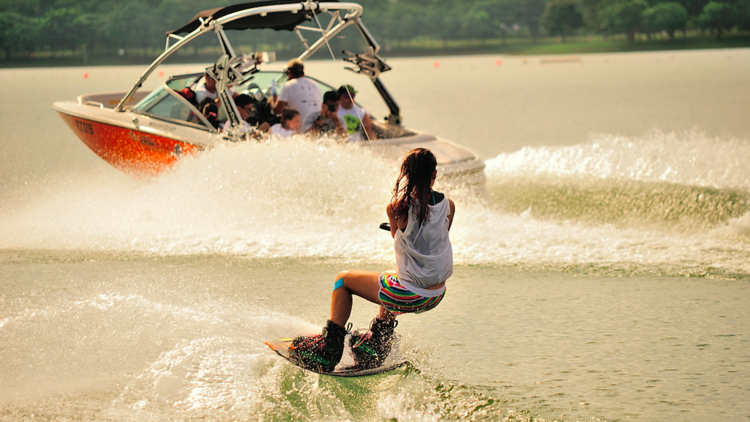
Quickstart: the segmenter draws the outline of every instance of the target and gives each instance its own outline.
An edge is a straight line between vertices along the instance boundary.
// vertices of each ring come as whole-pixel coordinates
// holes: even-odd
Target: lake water
[[[319,330],[327,315],[335,273],[346,268],[381,270],[395,267],[390,237],[380,229],[393,169],[363,148],[301,141],[225,145],[183,162],[170,173],[154,180],[136,180],[118,172],[86,148],[51,109],[51,103],[86,93],[128,90],[144,67],[123,67],[2,70],[0,177],[0,420],[94,420],[98,421],[267,420],[626,420],[671,421],[748,420],[750,409],[750,49],[522,58],[487,56],[392,59],[384,81],[401,106],[406,124],[475,149],[486,160],[487,196],[449,188],[458,210],[451,234],[456,266],[445,300],[432,312],[399,318],[404,350],[415,368],[380,376],[347,380],[306,373],[281,360],[263,344],[264,340]],[[360,91],[357,99],[380,118],[387,112],[367,82],[330,61],[309,62],[307,72],[333,84],[353,83]],[[351,321],[365,327],[377,307],[356,299]],[[199,65],[168,66],[166,74],[201,69]],[[151,88],[165,79],[154,76],[144,87]]]

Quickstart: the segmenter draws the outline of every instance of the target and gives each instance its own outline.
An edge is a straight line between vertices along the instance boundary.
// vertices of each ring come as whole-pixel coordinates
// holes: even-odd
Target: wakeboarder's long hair
[[[437,165],[436,157],[429,149],[417,148],[410,151],[404,159],[395,186],[392,207],[396,219],[408,218],[408,214],[410,205],[418,205],[417,213],[419,226],[429,217],[429,208],[427,207],[431,192],[431,181]]]

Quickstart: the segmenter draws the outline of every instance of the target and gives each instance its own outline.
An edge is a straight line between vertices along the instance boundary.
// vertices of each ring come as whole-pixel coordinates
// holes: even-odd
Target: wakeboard
[[[350,336],[346,337],[344,353],[340,362],[332,372],[323,372],[313,368],[306,367],[301,365],[294,352],[290,349],[293,339],[287,338],[266,342],[264,343],[280,356],[295,365],[303,369],[320,374],[341,377],[361,377],[374,375],[389,372],[408,364],[408,361],[401,357],[398,351],[398,335],[396,338],[391,353],[382,365],[376,368],[366,369],[357,368],[354,363],[349,345],[349,341]]]

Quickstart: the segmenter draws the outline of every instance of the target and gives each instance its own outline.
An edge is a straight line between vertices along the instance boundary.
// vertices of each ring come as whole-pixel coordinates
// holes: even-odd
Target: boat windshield
[[[198,110],[184,101],[177,92],[185,87],[193,85],[203,74],[198,74],[182,75],[171,79],[148,95],[131,110],[175,122],[191,124],[204,129],[210,130],[214,128],[206,126],[204,121],[198,117]],[[165,85],[170,88],[166,90]]]
[[[188,109],[178,97],[177,92],[186,87],[195,91],[199,85],[203,83],[203,73],[195,73],[183,75],[172,77],[165,83],[171,90],[167,90],[162,86],[153,91],[135,106],[133,110],[138,112],[172,120],[178,120],[182,122],[194,123],[203,126],[203,122],[193,117],[198,111],[191,107]],[[284,73],[279,71],[263,71],[253,74],[253,78],[241,85],[229,87],[237,94],[246,94],[261,102],[271,98],[273,90],[271,86],[275,84],[277,94],[280,93],[286,80]],[[321,93],[336,89],[314,78],[307,77],[319,85]],[[219,118],[222,121],[226,119],[226,112],[223,105],[220,107]]]

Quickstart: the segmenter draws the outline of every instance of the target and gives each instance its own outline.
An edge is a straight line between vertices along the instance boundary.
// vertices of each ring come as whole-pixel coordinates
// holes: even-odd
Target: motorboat
[[[231,93],[245,93],[262,102],[281,90],[287,79],[285,71],[267,71],[262,68],[274,59],[274,54],[260,52],[236,53],[227,35],[229,31],[259,30],[294,31],[302,43],[302,52],[296,57],[303,62],[323,47],[330,50],[330,41],[348,27],[353,26],[362,37],[364,49],[361,53],[344,53],[343,60],[345,68],[370,79],[388,108],[390,114],[382,120],[372,119],[377,139],[355,142],[359,146],[376,149],[378,155],[396,161],[415,147],[429,148],[437,157],[441,180],[461,185],[480,185],[485,182],[484,163],[478,155],[467,148],[425,132],[406,128],[402,122],[399,106],[380,79],[380,74],[392,69],[378,54],[380,47],[361,20],[363,7],[357,3],[307,0],[272,0],[233,5],[201,12],[179,29],[167,32],[166,48],[144,72],[128,92],[80,95],[76,101],[56,102],[53,107],[76,135],[94,152],[114,167],[133,175],[156,176],[171,168],[183,157],[197,155],[222,143],[254,140],[241,130],[243,123]],[[140,88],[160,65],[177,51],[203,35],[215,35],[223,55],[203,72],[171,76],[154,91],[145,91]],[[195,88],[208,75],[216,81],[216,92],[220,101],[219,119],[226,120],[224,128],[217,128],[180,93],[186,88]],[[319,84],[322,92],[336,89],[310,75],[305,75]],[[304,34],[317,39],[309,41]]]

